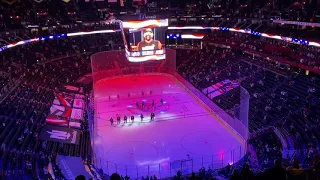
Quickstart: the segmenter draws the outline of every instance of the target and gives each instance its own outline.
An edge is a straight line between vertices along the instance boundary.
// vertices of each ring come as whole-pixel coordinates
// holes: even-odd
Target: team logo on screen
[[[152,46],[146,46],[142,47],[143,52],[145,50],[154,50],[155,48],[155,44],[150,45]]]
[[[161,42],[165,40],[165,31],[168,24],[168,19],[157,19],[153,18],[148,20],[141,20],[141,16],[140,20],[134,21],[125,21],[121,23],[121,26],[126,55],[127,59],[131,62],[142,62],[150,60],[161,60],[165,59],[165,45]]]
[[[40,137],[41,140],[52,141],[63,143],[74,144],[79,144],[80,132],[79,130],[69,128],[65,128],[56,126],[49,126],[47,125],[41,130]]]

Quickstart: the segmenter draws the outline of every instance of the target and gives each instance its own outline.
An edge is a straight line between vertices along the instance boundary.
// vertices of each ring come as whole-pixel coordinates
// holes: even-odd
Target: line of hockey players
[[[141,91],[141,96],[144,96],[145,95],[144,91]],[[153,93],[152,89],[151,91],[150,89],[149,95],[151,96]],[[128,92],[128,98],[132,97],[131,96],[130,92]],[[117,98],[118,99],[120,99],[120,95],[118,93]],[[109,101],[111,101],[111,96],[109,96]]]
[[[145,103],[143,100],[141,103],[141,107],[139,103],[140,102],[136,102],[136,107],[138,108],[142,107],[140,108],[144,108],[145,107]],[[152,104],[151,104],[153,108],[155,106],[155,102],[156,101],[152,100]],[[160,102],[162,106],[164,103],[164,101],[161,97]]]
[[[130,120],[127,118],[129,118],[128,116],[124,116],[123,118],[123,122],[124,124],[128,123],[128,121],[131,121],[131,123],[134,123],[135,117],[132,115],[131,114]],[[121,117],[117,114],[116,116],[116,120],[117,124],[120,124],[121,122]],[[155,114],[152,112],[150,116],[150,120],[153,121],[154,121],[155,117]],[[139,115],[141,122],[143,122],[144,117],[142,113]],[[114,125],[114,120],[112,116],[110,119],[111,126],[112,125]]]

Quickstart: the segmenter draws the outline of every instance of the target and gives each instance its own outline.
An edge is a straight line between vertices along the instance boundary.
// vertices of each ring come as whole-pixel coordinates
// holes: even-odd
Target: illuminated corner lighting
[[[132,108],[132,105],[128,105],[127,108]]]
[[[229,162],[230,165],[233,165],[233,162]]]
[[[161,111],[160,114],[165,114],[165,112],[163,111]]]
[[[163,104],[166,104],[168,102],[164,101],[163,100]]]
[[[148,100],[145,99],[141,101],[145,102]]]
[[[306,73],[305,73],[307,77],[309,74],[309,70],[306,70]]]

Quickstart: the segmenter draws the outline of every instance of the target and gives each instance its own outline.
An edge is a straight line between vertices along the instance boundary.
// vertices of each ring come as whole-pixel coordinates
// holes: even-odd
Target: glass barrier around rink
[[[117,173],[123,176],[128,176],[132,179],[138,179],[154,176],[158,178],[164,178],[176,176],[177,174],[181,172],[181,175],[189,175],[193,172],[199,172],[202,167],[207,171],[210,170],[214,170],[223,168],[229,164],[232,165],[237,162],[241,160],[244,156],[246,152],[244,146],[240,146],[229,151],[218,155],[204,156],[193,156],[191,155],[186,159],[167,162],[163,162],[158,164],[152,164],[140,166],[128,165],[123,165],[108,161],[106,161],[100,158],[98,162],[97,167],[101,168],[105,174],[110,175]]]
[[[167,72],[171,74],[178,79],[179,82],[196,96],[200,101],[204,105],[214,114],[216,118],[225,124],[228,129],[235,133],[245,142],[247,141],[249,133],[248,128],[248,119],[249,103],[250,95],[243,87],[239,86],[238,90],[236,91],[237,97],[235,100],[237,103],[234,107],[230,109],[224,110],[216,104],[202,92],[196,88],[192,85],[179,74],[174,71],[167,70]]]
[[[159,73],[175,77],[185,90],[192,92],[200,104],[207,108],[225,127],[236,135],[242,142],[241,146],[233,148],[227,152],[222,152],[221,154],[208,156],[201,156],[191,155],[185,159],[176,161],[164,162],[160,164],[156,164],[141,166],[136,166],[122,165],[106,161],[94,155],[96,168],[103,169],[104,173],[111,175],[112,173],[117,172],[123,176],[127,175],[133,178],[149,177],[154,175],[158,178],[162,178],[175,176],[179,171],[183,175],[187,175],[193,172],[198,172],[200,168],[204,167],[206,170],[211,169],[219,169],[224,167],[228,164],[232,164],[237,162],[247,153],[247,147],[246,143],[248,138],[248,119],[249,101],[250,97],[247,91],[240,86],[235,92],[237,93],[235,97],[237,97],[236,103],[231,109],[224,109],[215,103],[202,92],[196,88],[180,75],[176,71],[176,54],[175,50],[167,49],[167,59],[162,61],[149,61],[141,63],[133,63],[127,61],[124,51],[110,51],[97,53],[91,56],[93,85],[102,80],[116,77],[129,76],[133,77],[150,73]],[[92,133],[93,137],[96,133]]]

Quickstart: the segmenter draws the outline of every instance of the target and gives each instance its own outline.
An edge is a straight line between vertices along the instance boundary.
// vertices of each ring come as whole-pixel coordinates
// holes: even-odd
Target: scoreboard
[[[165,33],[167,29],[168,25],[168,19],[148,19],[150,20],[128,21],[122,21],[120,26],[125,48],[126,54],[128,61],[133,62],[141,62],[151,60],[162,60],[166,58],[165,43]]]

